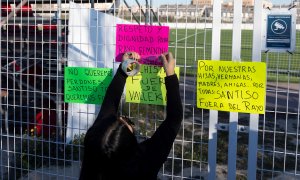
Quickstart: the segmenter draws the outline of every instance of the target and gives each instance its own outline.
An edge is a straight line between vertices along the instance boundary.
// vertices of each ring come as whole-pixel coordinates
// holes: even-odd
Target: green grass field
[[[174,53],[177,61],[177,65],[187,68],[186,75],[193,75],[196,70],[197,60],[211,60],[212,29],[186,29],[172,29],[170,33],[170,41],[169,43],[170,51]],[[291,55],[288,53],[266,53],[262,52],[262,61],[267,62],[268,72],[268,80],[271,81],[284,81],[299,82],[300,58],[300,41],[298,40],[296,47],[296,51]],[[232,30],[221,30],[221,49],[220,60],[231,60],[232,55]],[[252,42],[253,30],[242,30],[242,37],[241,61],[252,61]],[[300,31],[297,31],[296,37],[299,37]],[[185,73],[182,69],[180,73]]]

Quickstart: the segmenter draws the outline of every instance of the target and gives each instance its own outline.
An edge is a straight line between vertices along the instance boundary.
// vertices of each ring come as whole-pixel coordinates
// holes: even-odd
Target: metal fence
[[[218,127],[215,170],[217,179],[227,179],[228,173],[229,132],[228,127],[233,115],[225,111],[213,114],[210,110],[196,108],[196,88],[197,60],[214,60],[213,21],[214,10],[212,6],[188,5],[181,5],[181,1],[169,1],[158,7],[151,1],[118,1],[101,3],[96,0],[70,2],[65,0],[57,1],[36,0],[22,1],[12,0],[1,2],[1,86],[1,126],[0,179],[78,179],[80,164],[82,158],[84,134],[99,110],[100,106],[64,103],[63,90],[64,68],[68,66],[81,65],[93,67],[110,67],[116,69],[113,59],[115,24],[122,22],[140,24],[165,25],[170,26],[169,48],[174,54],[180,69],[180,87],[184,110],[184,117],[182,126],[167,160],[159,172],[158,179],[208,179],[209,171],[209,123],[212,115],[217,117]],[[258,179],[298,179],[300,175],[299,155],[300,83],[299,31],[297,29],[296,42],[297,50],[293,54],[261,52],[261,60],[267,63],[267,81],[266,113],[258,117],[258,137],[256,174],[252,176]],[[143,140],[151,136],[164,118],[165,107],[151,105],[127,103],[123,96],[120,111],[135,121],[139,139]],[[223,5],[221,9],[220,60],[233,60],[232,54],[233,24],[234,8]],[[252,61],[254,7],[243,7],[242,11],[243,15],[241,29],[241,61]],[[236,179],[248,179],[249,131],[241,129],[237,132],[236,167]],[[236,117],[239,127],[250,128],[252,114],[239,113]],[[85,13],[96,21],[96,27],[82,20]],[[101,42],[97,40],[91,32],[102,35]],[[73,38],[77,31],[81,35],[79,39]],[[190,5],[190,0],[184,3]]]

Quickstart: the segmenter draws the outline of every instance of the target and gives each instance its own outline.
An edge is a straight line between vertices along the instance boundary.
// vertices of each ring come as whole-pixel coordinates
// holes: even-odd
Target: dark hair
[[[88,131],[86,135],[84,145],[85,143],[84,157],[81,170],[80,176],[80,180],[88,180],[92,179],[103,180],[107,180],[118,179],[116,178],[112,177],[116,175],[116,169],[122,169],[121,166],[122,162],[124,162],[133,155],[137,146],[137,141],[135,136],[123,122],[116,116],[112,116],[99,123],[96,122]]]
[[[108,160],[112,162],[117,161],[119,161],[129,156],[133,152],[134,152],[133,148],[135,148],[137,144],[137,142],[136,138],[132,132],[129,129],[126,124],[121,121],[120,119],[121,117],[118,117],[118,120],[111,124],[103,135],[101,143],[101,147],[102,155]],[[132,124],[127,122],[133,122],[128,118],[127,117],[126,121],[129,125],[133,125]],[[123,118],[124,121],[124,116]]]

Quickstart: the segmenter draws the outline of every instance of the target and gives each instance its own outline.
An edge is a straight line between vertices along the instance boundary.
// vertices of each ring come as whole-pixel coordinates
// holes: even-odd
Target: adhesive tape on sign
[[[140,64],[136,61],[132,59],[126,59],[128,60],[124,60],[122,63],[122,70],[129,76],[133,76],[137,74],[139,72],[140,68]]]

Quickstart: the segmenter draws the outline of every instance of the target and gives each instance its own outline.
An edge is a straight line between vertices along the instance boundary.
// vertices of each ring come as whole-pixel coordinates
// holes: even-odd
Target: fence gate
[[[229,112],[229,123],[218,123],[218,111],[210,110],[209,125],[209,136],[208,159],[208,163],[209,179],[216,179],[217,175],[216,176],[217,169],[216,165],[217,149],[217,138],[218,130],[228,131],[228,170],[227,179],[236,179],[238,174],[236,164],[237,166],[237,139],[238,133],[245,133],[249,134],[248,157],[248,162],[247,179],[256,179],[256,174],[258,131],[258,121],[259,119],[258,114],[250,114],[249,119],[249,126],[238,125],[239,114],[235,112]],[[233,16],[232,39],[232,61],[236,61],[241,62],[242,36],[242,16],[241,18],[242,10],[242,1],[235,0],[233,8],[234,10]],[[261,61],[261,30],[260,26],[262,25],[262,1],[255,1],[254,9],[253,38],[252,61]],[[221,31],[221,1],[214,1],[213,12],[212,49],[212,60],[220,60],[221,37],[220,39]]]
[[[161,180],[176,179],[299,179],[300,175],[299,133],[300,121],[300,49],[298,18],[296,22],[296,50],[292,52],[260,51],[264,45],[262,38],[264,32],[262,28],[266,23],[263,17],[263,12],[278,9],[295,10],[298,17],[300,9],[299,2],[290,0],[285,2],[252,0],[248,2],[239,0],[226,1],[218,0],[211,2],[192,0],[161,1],[147,0],[108,0],[104,2],[97,0],[9,0],[1,2],[0,57],[1,74],[0,85],[1,92],[0,111],[1,116],[0,133],[0,180],[23,179],[78,179],[83,150],[83,141],[85,133],[96,117],[101,105],[74,103],[65,103],[64,98],[64,76],[66,67],[80,67],[111,68],[115,71],[118,66],[114,59],[116,41],[115,37],[117,24],[133,24],[162,26],[169,26],[169,51],[173,52],[176,59],[176,64],[180,69],[180,88],[184,111],[184,117],[182,126],[169,155],[158,175]],[[265,113],[260,115],[247,113],[228,112],[197,108],[197,80],[198,60],[250,62],[265,62],[267,66],[266,98]],[[142,141],[150,137],[165,119],[166,106],[131,103],[125,102],[125,92],[120,105],[120,113],[128,116],[135,122],[138,139]]]

